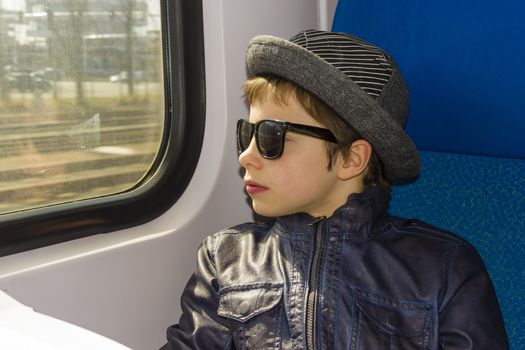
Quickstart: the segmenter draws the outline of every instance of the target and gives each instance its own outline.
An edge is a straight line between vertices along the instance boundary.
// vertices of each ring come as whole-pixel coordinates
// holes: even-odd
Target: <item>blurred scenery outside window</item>
[[[160,146],[164,121],[164,87],[162,83],[162,61],[159,0],[0,0],[0,214],[115,194],[128,190],[141,181],[150,169]]]

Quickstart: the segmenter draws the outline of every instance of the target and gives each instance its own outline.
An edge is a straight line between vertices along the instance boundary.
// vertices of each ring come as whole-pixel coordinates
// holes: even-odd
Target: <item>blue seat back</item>
[[[387,50],[394,58],[402,70],[410,91],[410,113],[406,130],[421,151],[422,169],[420,178],[416,183],[395,187],[390,210],[395,215],[418,218],[456,233],[475,245],[483,258],[496,288],[512,349],[525,349],[525,324],[523,314],[525,303],[525,91],[525,65],[521,62],[525,56],[525,2],[514,0],[496,3],[487,0],[445,1],[429,1],[405,0],[390,2],[375,0],[339,0],[332,27],[334,31],[352,33]]]

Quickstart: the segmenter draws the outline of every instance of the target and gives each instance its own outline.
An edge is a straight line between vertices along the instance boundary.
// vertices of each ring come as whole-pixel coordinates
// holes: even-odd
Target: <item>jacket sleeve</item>
[[[447,284],[444,297],[439,310],[439,343],[441,349],[451,350],[476,349],[505,350],[509,349],[507,337],[502,316],[493,286],[482,260],[475,248],[467,243],[462,243],[453,251],[448,267]]]
[[[185,288],[181,297],[182,315],[178,324],[168,327],[167,336],[168,343],[163,346],[160,350],[184,350],[189,349],[234,350],[232,336],[227,326],[217,313],[219,303],[218,286],[215,276],[215,266],[212,255],[213,249],[213,235],[202,243],[198,251],[197,268]]]

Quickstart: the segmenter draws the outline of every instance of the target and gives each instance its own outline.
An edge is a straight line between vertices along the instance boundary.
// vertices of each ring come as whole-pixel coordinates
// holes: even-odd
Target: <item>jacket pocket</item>
[[[219,300],[218,315],[230,319],[230,328],[232,332],[236,349],[276,349],[281,340],[281,323],[283,315],[283,309],[281,301],[283,292],[283,283],[267,283],[263,282],[244,285],[229,286],[224,288],[219,291]]]
[[[355,298],[356,314],[354,323],[352,349],[374,349],[379,350],[408,349],[423,350],[428,348],[431,334],[431,313],[432,309],[430,305],[419,303],[405,302],[360,290],[355,290],[354,294]]]
[[[282,294],[282,284],[268,283],[258,283],[254,284],[227,287],[219,291],[219,302],[218,315],[233,319],[237,321],[244,322],[251,318],[275,307],[280,301]]]

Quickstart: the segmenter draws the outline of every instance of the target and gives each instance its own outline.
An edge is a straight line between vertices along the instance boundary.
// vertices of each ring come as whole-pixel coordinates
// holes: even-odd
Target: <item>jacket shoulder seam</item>
[[[417,226],[413,227],[406,227],[402,228],[394,223],[390,223],[393,230],[397,233],[404,233],[422,237],[434,240],[437,240],[450,243],[456,245],[462,244],[465,240],[461,237],[457,236],[450,232],[429,225],[428,227],[416,223]]]
[[[460,248],[465,245],[465,242],[461,242],[450,249],[446,252],[444,257],[445,261],[445,268],[444,285],[443,292],[440,297],[437,304],[442,306],[440,308],[441,310],[447,306],[445,305],[441,305],[443,301],[444,296],[446,295],[448,290],[451,272],[454,259],[458,256]]]

